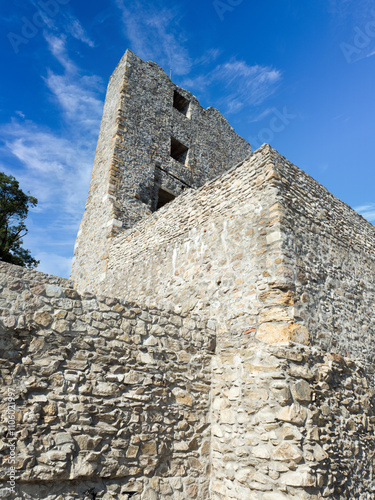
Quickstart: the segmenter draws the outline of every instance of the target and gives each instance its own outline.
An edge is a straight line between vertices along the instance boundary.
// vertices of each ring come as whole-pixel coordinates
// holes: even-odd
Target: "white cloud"
[[[65,28],[68,33],[75,38],[86,44],[91,48],[95,47],[95,44],[88,35],[80,23],[78,19],[71,16],[69,16],[68,21]]]
[[[172,69],[173,74],[180,75],[188,74],[191,68],[192,62],[187,49],[183,46],[185,41],[179,28],[179,15],[176,7],[169,9],[150,5],[146,8],[138,2],[132,3],[125,3],[124,0],[116,0],[116,5],[121,11],[124,28],[124,33],[130,42],[132,50],[140,57],[146,60],[150,59],[161,65],[169,74],[169,69]]]
[[[73,62],[70,59],[67,53],[66,44],[66,38],[64,35],[56,36],[49,34],[45,33],[45,38],[48,44],[49,49],[55,58],[57,59],[67,72],[71,73],[76,71],[77,69]]]
[[[47,14],[40,4],[40,0],[29,0],[36,10],[48,29],[57,33],[58,33],[63,29],[67,34],[71,36],[92,48],[96,45],[95,44],[77,18],[72,15],[68,5],[59,6],[58,12],[53,16]],[[55,2],[57,6],[59,4]]]
[[[209,49],[200,57],[194,60],[194,66],[201,65],[206,65],[218,59],[222,52],[221,49]]]
[[[12,173],[5,164],[2,171],[16,176],[22,188],[38,198],[39,202],[37,209],[31,211],[28,224],[30,234],[24,239],[25,247],[30,249],[34,257],[43,261],[40,270],[67,276],[71,260],[65,256],[72,254],[74,241],[82,215],[89,185],[102,111],[102,84],[97,76],[82,76],[80,70],[69,57],[66,36],[45,35],[51,53],[60,63],[65,70],[61,75],[49,70],[44,81],[53,99],[61,113],[62,125],[60,130],[54,131],[29,120],[19,118],[20,114],[0,129],[4,144],[2,148],[5,155],[17,161]]]
[[[96,77],[88,78],[68,74],[60,75],[48,70],[48,75],[45,80],[48,87],[56,99],[65,117],[71,124],[75,124],[75,128],[81,127],[87,130],[97,129],[97,124],[100,119],[103,105],[101,100],[97,96],[101,86],[100,81]]]
[[[211,71],[204,75],[199,75],[193,78],[188,78],[184,80],[183,84],[189,88],[195,89],[205,94],[215,88],[215,86],[220,87],[221,93],[225,95],[217,102],[217,106],[223,109],[224,113],[232,114],[241,110],[245,107],[258,105],[263,102],[275,92],[282,76],[280,71],[274,68],[268,66],[254,65],[249,65],[244,61],[233,58],[224,64],[219,64]]]
[[[270,115],[274,112],[275,108],[266,108],[266,109],[259,113],[257,113],[251,116],[250,117],[248,121],[250,123],[254,123],[262,121],[264,119]]]
[[[225,63],[216,65],[213,70],[207,71],[207,66],[215,62],[221,54],[219,49],[211,49],[205,52],[202,56],[193,61],[185,47],[186,40],[181,29],[181,17],[177,7],[168,8],[158,7],[158,3],[146,5],[140,2],[125,2],[125,0],[113,0],[121,12],[125,35],[130,42],[130,48],[140,57],[145,60],[150,59],[161,65],[168,74],[172,69],[172,75],[185,76],[194,70],[195,76],[191,77],[185,77],[181,83],[183,87],[206,96],[215,86],[220,87],[220,91],[226,88],[226,94],[215,104],[226,113],[235,113],[247,106],[252,106],[260,104],[274,92],[281,77],[281,72],[269,66],[249,65],[244,61],[233,58]],[[213,102],[212,96],[207,95],[208,99]]]
[[[370,222],[375,222],[375,203],[369,203],[369,204],[356,207],[354,209],[366,219]]]
[[[56,254],[48,252],[37,252],[34,257],[35,259],[40,261],[41,264],[39,265],[37,270],[44,273],[51,274],[56,276],[69,277],[71,269],[72,263],[73,258],[69,258]]]
[[[81,212],[92,167],[92,160],[95,148],[96,137],[88,138],[77,136],[70,138],[60,137],[48,129],[44,130],[39,126],[29,121],[22,123],[14,122],[2,127],[1,131],[5,139],[5,149],[18,159],[23,168],[17,176],[22,184],[36,196],[46,209],[59,206],[61,210],[71,213]]]

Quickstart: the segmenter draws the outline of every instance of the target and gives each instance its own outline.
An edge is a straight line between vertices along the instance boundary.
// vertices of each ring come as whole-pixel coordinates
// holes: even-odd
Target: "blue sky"
[[[27,221],[29,232],[23,243],[41,263],[38,270],[62,276],[69,276],[74,244],[87,195],[107,82],[111,73],[128,47],[141,57],[159,63],[176,83],[195,94],[203,106],[215,106],[224,114],[236,131],[251,143],[254,150],[267,141],[281,153],[374,223],[375,219],[375,161],[373,152],[375,108],[374,92],[375,76],[375,4],[367,0],[273,0],[145,1],[105,0],[10,0],[0,5],[2,32],[0,49],[2,70],[0,100],[0,170],[13,175],[20,181],[21,187],[40,200]]]

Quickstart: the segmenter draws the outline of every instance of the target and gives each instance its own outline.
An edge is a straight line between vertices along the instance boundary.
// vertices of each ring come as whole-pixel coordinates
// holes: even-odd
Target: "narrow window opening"
[[[174,91],[174,93],[173,106],[179,111],[183,114],[188,117],[189,109],[190,102],[180,94],[176,91]]]
[[[158,210],[168,203],[174,200],[177,197],[170,193],[162,189],[159,189],[158,194],[156,209],[157,210]]]
[[[185,164],[187,159],[188,149],[188,147],[187,147],[174,138],[172,136],[171,141],[171,147],[170,156],[181,163]]]

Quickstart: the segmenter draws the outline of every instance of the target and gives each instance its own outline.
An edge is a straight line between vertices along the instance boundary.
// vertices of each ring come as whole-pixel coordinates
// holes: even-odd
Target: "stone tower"
[[[156,63],[143,61],[128,49],[110,79],[107,92],[88,199],[77,239],[72,277],[86,288],[95,287],[95,283],[105,280],[108,249],[111,238],[124,229],[128,229],[144,217],[149,215],[190,187],[195,189],[237,164],[252,153],[250,145],[234,131],[225,118],[215,109],[211,107],[204,109],[192,94],[176,86]]]

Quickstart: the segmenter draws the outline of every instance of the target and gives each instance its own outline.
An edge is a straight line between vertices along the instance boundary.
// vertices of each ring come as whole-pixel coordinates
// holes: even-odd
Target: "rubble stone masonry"
[[[127,498],[128,493],[141,492],[143,498],[179,498],[208,498],[210,442],[209,414],[211,358],[214,347],[214,333],[211,322],[204,322],[198,317],[153,306],[143,307],[125,301],[95,296],[89,293],[80,296],[74,289],[71,282],[5,264],[0,264],[1,367],[0,446],[2,452],[0,486],[1,496],[13,498],[60,500],[94,498],[89,492],[96,492],[96,498],[110,499]],[[16,393],[15,463],[11,463],[9,449],[13,441],[9,434],[7,412],[7,396],[9,388]],[[6,489],[10,465],[15,466],[17,472],[16,495]]]

